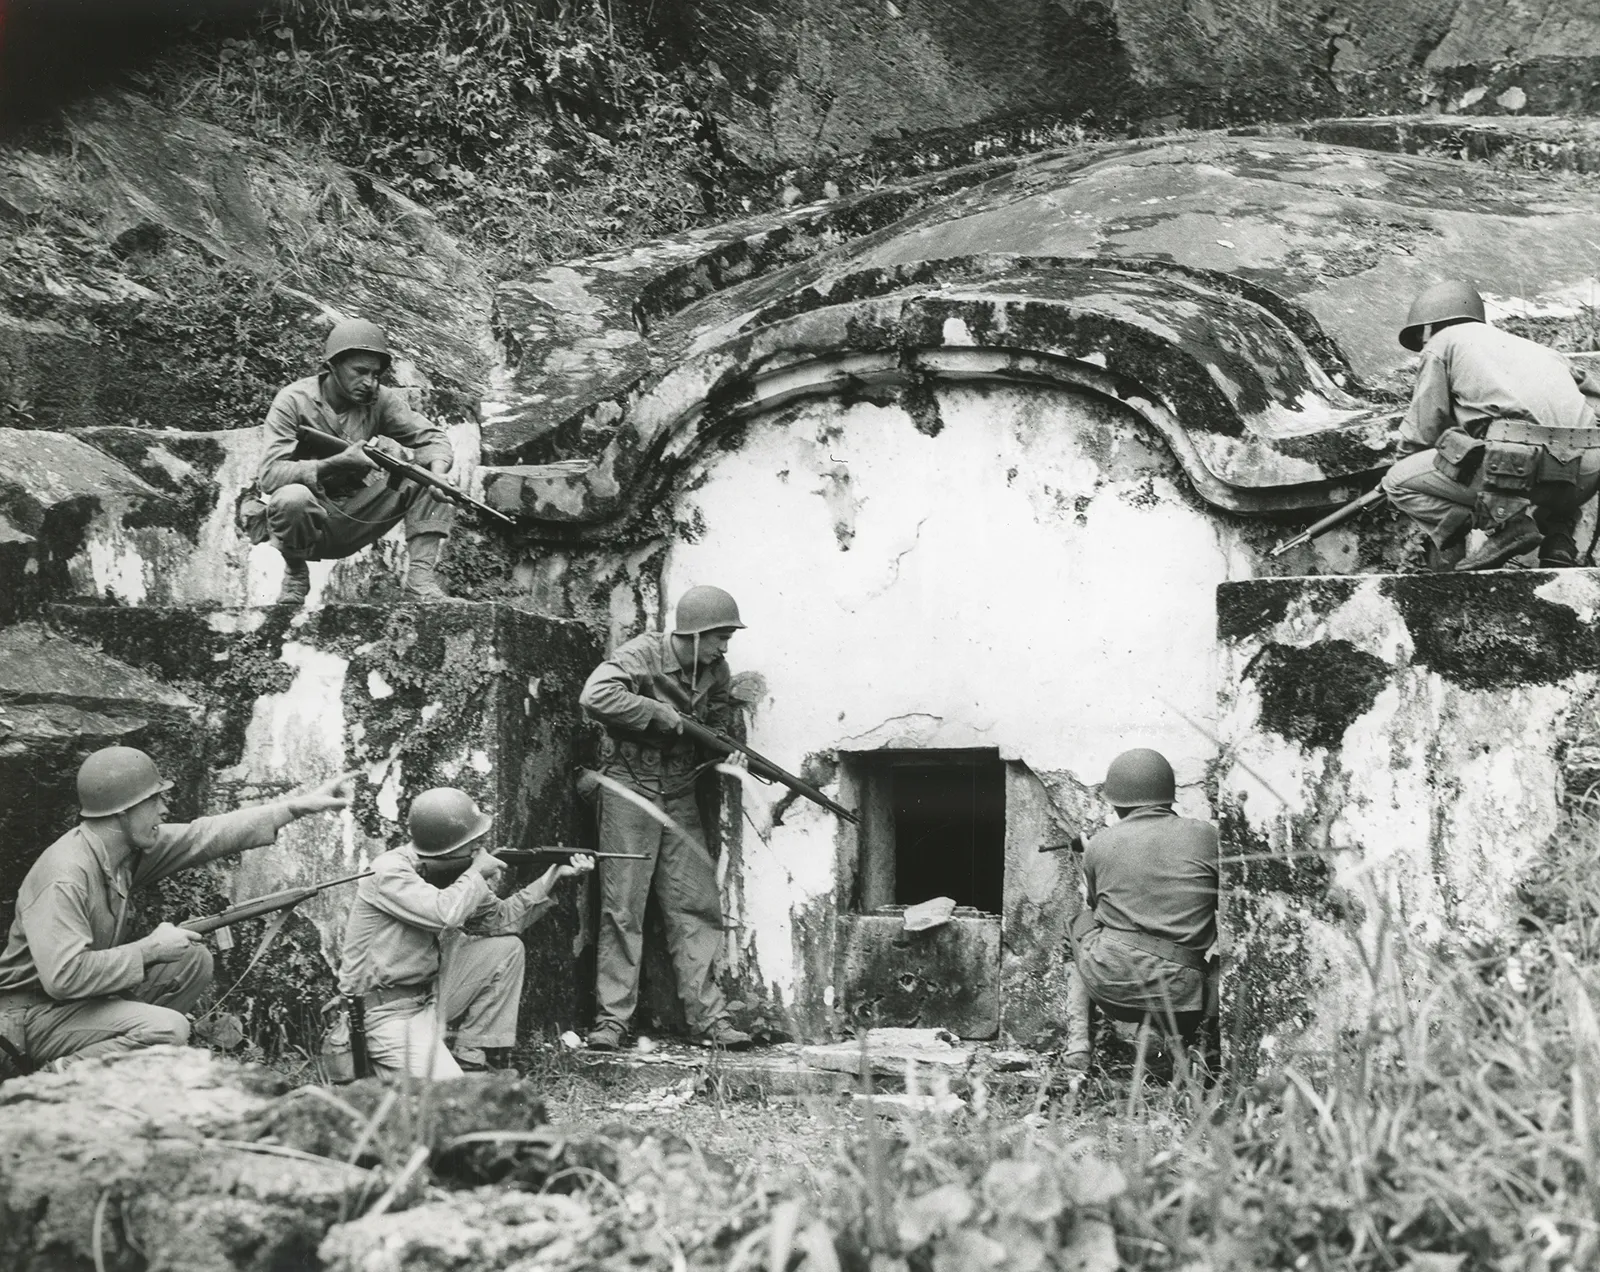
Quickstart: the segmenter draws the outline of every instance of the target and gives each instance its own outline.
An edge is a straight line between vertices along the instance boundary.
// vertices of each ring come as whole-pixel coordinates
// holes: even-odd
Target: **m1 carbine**
[[[1323,518],[1295,536],[1279,544],[1268,552],[1268,557],[1275,558],[1302,544],[1309,542],[1357,515],[1382,500],[1384,496],[1382,488],[1378,486]]]
[[[364,878],[372,873],[370,870],[318,884],[281,890],[229,908],[217,914],[187,919],[178,926],[203,934],[222,931],[240,922],[279,911],[291,909],[323,891]]]
[[[832,800],[815,787],[797,776],[788,772],[744,744],[702,723],[690,713],[690,701],[676,686],[658,677],[655,686],[666,695],[679,713],[684,735],[714,753],[725,756],[737,751],[747,758],[749,772],[758,778],[783,785],[797,794],[819,805],[852,824],[859,825],[861,820],[857,814]]]
[[[359,443],[364,454],[375,465],[389,474],[390,485],[397,485],[400,481],[409,480],[430,488],[443,498],[485,517],[510,527],[518,525],[514,518],[471,497],[427,469],[389,454],[369,441]],[[313,457],[321,459],[330,458],[348,449],[352,442],[306,424],[297,427],[297,440]]]
[[[498,849],[489,854],[512,864],[522,863],[549,856],[570,856],[582,853],[602,859],[650,860],[646,854],[593,852],[580,848],[564,846],[542,846],[529,849]],[[420,858],[419,871],[427,881],[438,886],[446,886],[465,873],[477,852],[452,855],[441,858]]]

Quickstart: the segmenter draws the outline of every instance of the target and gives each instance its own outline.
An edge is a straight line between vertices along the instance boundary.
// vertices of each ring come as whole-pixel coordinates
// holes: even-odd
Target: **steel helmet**
[[[1175,800],[1175,777],[1172,767],[1163,755],[1152,749],[1140,748],[1123,752],[1110,763],[1102,790],[1104,798],[1115,807],[1124,807],[1169,804]]]
[[[387,365],[391,360],[386,334],[382,327],[363,319],[346,319],[335,324],[328,334],[324,348],[324,361],[331,363],[344,354],[360,351],[370,352],[380,355]]]
[[[173,783],[162,778],[154,761],[143,751],[131,747],[113,746],[95,751],[82,762],[77,775],[77,788],[81,815],[85,817],[110,816],[127,810],[157,794],[171,789]]]
[[[426,857],[444,856],[485,834],[492,824],[493,818],[480,810],[470,795],[459,788],[433,788],[420,794],[412,802],[408,817],[408,827],[411,841],[420,855]]]
[[[1466,280],[1448,280],[1433,285],[1417,295],[1410,308],[1405,325],[1399,334],[1399,342],[1414,353],[1423,347],[1422,328],[1426,325],[1435,325],[1452,320],[1465,319],[1486,322],[1484,302],[1476,289]]]
[[[691,588],[680,597],[676,609],[674,634],[687,636],[716,630],[744,628],[736,602],[728,592],[714,586],[700,585]]]

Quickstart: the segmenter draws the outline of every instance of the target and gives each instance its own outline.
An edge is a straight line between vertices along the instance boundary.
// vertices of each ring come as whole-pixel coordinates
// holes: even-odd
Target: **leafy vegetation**
[[[531,0],[396,0],[364,7],[341,0],[284,0],[250,29],[201,41],[170,63],[161,80],[169,99],[238,132],[282,146],[309,141],[436,211],[450,228],[512,267],[570,258],[627,242],[677,231],[717,211],[718,192],[727,173],[713,123],[699,105],[713,81],[695,68],[663,69],[596,0],[564,6],[553,16]]]

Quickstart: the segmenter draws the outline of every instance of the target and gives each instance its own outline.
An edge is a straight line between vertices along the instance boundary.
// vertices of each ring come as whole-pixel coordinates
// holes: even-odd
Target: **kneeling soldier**
[[[129,747],[108,747],[86,757],[76,777],[82,822],[44,850],[23,879],[6,948],[0,956],[0,1038],[32,1065],[54,1065],[161,1044],[187,1044],[191,1030],[186,1016],[213,982],[213,962],[198,933],[164,922],[138,941],[124,939],[130,892],[187,868],[272,843],[282,827],[302,816],[349,807],[348,777],[336,778],[304,794],[183,824],[164,824],[165,794],[171,787],[147,753]]]
[[[488,1067],[485,1050],[514,1046],[526,951],[518,935],[551,905],[550,894],[559,880],[593,870],[594,858],[579,853],[504,900],[496,898],[492,886],[506,866],[478,844],[493,823],[463,790],[437,787],[416,797],[408,813],[409,844],[380,854],[372,863],[372,874],[361,881],[344,932],[339,986],[345,994],[363,996],[367,1052],[375,1071],[441,1079]],[[453,1055],[443,1042],[446,1027],[459,1024]]]
[[[1213,977],[1208,973],[1206,955],[1216,938],[1220,841],[1213,825],[1174,814],[1175,778],[1169,762],[1157,751],[1138,748],[1119,755],[1110,765],[1102,792],[1121,820],[1086,841],[1083,863],[1087,906],[1072,925],[1074,967],[1069,975],[1067,1068],[1086,1069],[1089,1055],[1088,1004],[1090,998],[1114,1019],[1149,1023],[1193,1043],[1208,1011],[1214,1010]]]

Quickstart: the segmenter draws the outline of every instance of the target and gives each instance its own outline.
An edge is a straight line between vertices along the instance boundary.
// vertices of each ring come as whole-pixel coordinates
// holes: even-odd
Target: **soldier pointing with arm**
[[[186,1044],[191,1030],[186,1016],[213,981],[212,961],[198,934],[164,922],[140,940],[125,939],[130,892],[196,865],[272,843],[281,828],[297,818],[350,806],[349,775],[336,778],[300,795],[184,824],[165,824],[165,794],[171,787],[148,755],[130,747],[110,747],[89,755],[76,776],[82,822],[43,851],[23,879],[5,951],[0,956],[0,1033],[34,1065],[93,1057],[164,1043]]]

